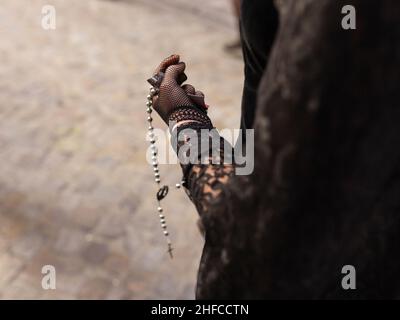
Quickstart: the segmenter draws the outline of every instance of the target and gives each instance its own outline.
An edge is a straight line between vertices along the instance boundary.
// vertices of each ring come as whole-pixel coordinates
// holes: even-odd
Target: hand
[[[194,87],[188,84],[181,87],[181,83],[187,79],[184,72],[186,66],[184,62],[179,62],[180,58],[178,55],[172,55],[161,62],[155,71],[154,76],[160,72],[164,72],[164,77],[160,85],[158,95],[154,96],[153,101],[153,107],[168,125],[168,115],[176,108],[180,106],[197,106],[205,108],[206,106],[204,102],[204,95],[201,91],[196,91]]]

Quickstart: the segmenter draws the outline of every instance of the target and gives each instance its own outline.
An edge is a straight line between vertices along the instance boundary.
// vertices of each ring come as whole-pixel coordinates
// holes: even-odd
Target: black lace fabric
[[[224,194],[223,190],[233,175],[235,166],[232,154],[232,148],[228,142],[220,136],[213,126],[211,121],[204,111],[194,107],[188,106],[175,109],[169,116],[169,121],[176,124],[172,131],[172,136],[180,137],[178,141],[172,140],[172,144],[176,146],[176,151],[183,170],[183,175],[184,187],[189,197],[194,204],[201,218],[206,217],[210,210],[210,206],[217,207],[219,203],[224,204]],[[186,147],[198,144],[197,150],[201,150],[201,143],[205,143],[205,139],[209,139],[208,147],[204,152],[199,152],[191,158],[189,164],[182,159],[183,155],[188,156],[187,152],[180,153]],[[213,144],[212,140],[219,139],[219,143]],[[186,130],[190,130],[190,134],[185,134]],[[202,224],[199,225],[200,229],[202,229]]]
[[[237,265],[236,261],[240,261],[244,253],[242,247],[244,240],[235,230],[242,227],[237,222],[236,216],[246,212],[242,208],[236,207],[232,201],[234,195],[239,192],[243,194],[248,193],[248,188],[239,190],[236,186],[248,186],[248,176],[236,176],[235,171],[236,167],[235,160],[232,154],[232,147],[213,127],[209,118],[204,118],[205,112],[196,108],[189,107],[176,109],[169,117],[177,121],[171,134],[182,135],[182,139],[178,138],[178,142],[172,140],[172,144],[176,143],[176,149],[183,171],[184,187],[189,197],[194,204],[199,214],[198,226],[205,240],[204,247],[198,273],[196,293],[196,298],[200,299],[219,296],[221,290],[225,292],[232,292],[230,287],[233,270]],[[204,143],[206,138],[214,141],[219,140],[219,144],[214,145],[210,142],[207,149],[197,154],[197,159],[202,159],[201,163],[186,163],[180,157],[187,147],[196,144]],[[197,136],[185,135],[187,129],[198,134]],[[201,133],[205,128],[209,136],[199,138]],[[182,109],[187,109],[183,113]]]

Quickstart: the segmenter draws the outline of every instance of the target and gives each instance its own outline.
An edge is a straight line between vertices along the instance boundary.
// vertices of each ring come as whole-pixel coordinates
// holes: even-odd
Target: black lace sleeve
[[[246,212],[241,206],[241,202],[234,201],[240,193],[244,198],[249,192],[249,185],[248,176],[236,175],[237,165],[233,156],[232,146],[217,133],[205,112],[191,107],[184,107],[175,110],[169,118],[175,121],[171,128],[172,138],[172,144],[175,148],[183,170],[184,184],[185,189],[200,215],[199,226],[205,238],[205,242],[198,274],[196,294],[197,299],[221,297],[223,292],[232,292],[230,279],[235,275],[237,264],[245,254],[242,249],[242,244],[244,240],[237,231],[242,227],[238,221],[243,221],[237,217]],[[190,161],[186,161],[190,148],[200,144],[206,144],[209,139],[209,147],[192,155]],[[213,145],[210,140],[220,142]],[[200,159],[200,163],[195,162]],[[203,136],[200,135],[203,130]]]
[[[210,205],[218,211],[218,206],[223,205],[223,189],[234,173],[234,162],[232,150],[232,146],[224,139],[220,136],[205,112],[199,109],[192,107],[181,107],[174,110],[169,117],[170,125],[172,136],[172,144],[178,156],[183,172],[183,178],[185,190],[196,207],[201,218],[204,218],[209,212]]]

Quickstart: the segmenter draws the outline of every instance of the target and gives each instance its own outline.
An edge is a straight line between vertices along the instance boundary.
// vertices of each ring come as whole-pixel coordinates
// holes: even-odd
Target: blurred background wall
[[[175,249],[175,259],[169,259],[156,212],[152,171],[145,159],[146,141],[145,103],[148,87],[145,81],[162,58],[178,52],[186,63],[189,82],[206,93],[206,100],[211,106],[211,117],[218,128],[238,128],[243,72],[242,58],[225,53],[223,45],[236,37],[236,26],[228,0],[185,1],[181,0],[127,0],[123,1],[81,0],[2,0],[0,4],[0,274],[0,298],[67,299],[91,298],[110,299],[193,299],[198,265],[203,243],[196,226],[197,213],[182,190],[173,190],[165,202],[166,215]],[[56,8],[56,30],[46,30],[41,27],[42,6],[48,4]],[[56,269],[56,290],[42,290],[42,265],[53,265]],[[179,166],[160,166],[164,182],[174,185],[180,178]],[[155,125],[164,128],[156,115]]]

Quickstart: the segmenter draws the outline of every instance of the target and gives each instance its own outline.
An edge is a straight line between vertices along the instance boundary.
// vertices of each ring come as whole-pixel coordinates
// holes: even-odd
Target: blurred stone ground
[[[182,191],[172,191],[165,203],[166,214],[175,249],[175,259],[169,260],[155,209],[155,186],[152,180],[152,171],[145,159],[146,142],[145,135],[146,128],[144,106],[148,86],[144,81],[162,58],[174,52],[179,53],[186,62],[190,81],[207,94],[207,101],[212,106],[211,115],[217,127],[238,127],[242,84],[242,61],[223,52],[222,45],[236,36],[228,0],[204,0],[200,2],[177,0],[128,0],[124,1],[76,0],[1,0],[0,10],[0,299],[75,299],[80,298],[121,299],[193,299],[197,270],[203,243],[195,225],[197,217],[193,206]],[[41,28],[41,9],[44,4],[53,4],[57,11],[57,30],[46,31]],[[55,266],[57,274],[57,290],[43,290],[41,268],[48,264]],[[181,177],[178,166],[161,166],[165,182],[173,184]],[[158,118],[155,125],[164,128]]]

